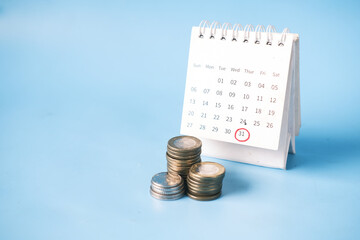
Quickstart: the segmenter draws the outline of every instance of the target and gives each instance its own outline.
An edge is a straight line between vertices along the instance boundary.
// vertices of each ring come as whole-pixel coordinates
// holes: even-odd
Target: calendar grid
[[[291,58],[288,49],[283,48],[279,51],[277,46],[269,46],[239,43],[201,38],[197,36],[198,29],[194,27],[192,35],[185,92],[181,130],[181,133],[222,141],[276,150],[278,148],[286,89],[287,85],[288,69],[286,64]]]

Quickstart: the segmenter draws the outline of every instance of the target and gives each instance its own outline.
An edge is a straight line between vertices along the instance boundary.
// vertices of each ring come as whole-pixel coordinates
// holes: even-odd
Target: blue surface
[[[25,239],[168,239],[249,239],[360,239],[360,112],[359,45],[360,5],[358,1],[301,1],[297,3],[273,1],[219,2],[171,2],[65,1],[2,1],[0,5],[0,240]],[[303,125],[297,143],[298,154],[290,157],[287,171],[266,168],[219,160],[227,169],[222,198],[211,202],[197,202],[186,197],[178,201],[164,202],[151,198],[148,191],[151,177],[158,172],[166,170],[165,155],[167,139],[179,134],[181,113],[191,27],[203,19],[245,24],[274,24],[278,30],[287,27],[300,34],[301,48],[301,96]]]

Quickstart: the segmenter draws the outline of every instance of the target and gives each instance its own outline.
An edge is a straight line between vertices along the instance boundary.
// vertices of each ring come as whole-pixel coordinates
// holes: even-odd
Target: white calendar
[[[270,25],[266,28],[260,24],[254,29],[252,25],[246,25],[244,30],[240,24],[232,25],[227,23],[221,25],[215,21],[211,25],[206,21],[202,21],[199,27],[193,27],[191,37],[185,93],[181,126],[181,134],[195,136],[203,140],[203,154],[208,156],[265,166],[285,169],[288,152],[295,153],[295,136],[299,134],[300,124],[299,67],[299,38],[297,34],[289,33],[287,28],[281,33],[276,33],[275,28]]]

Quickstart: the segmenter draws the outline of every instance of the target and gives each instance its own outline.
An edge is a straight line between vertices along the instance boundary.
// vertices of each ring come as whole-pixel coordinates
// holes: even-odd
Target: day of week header
[[[252,69],[247,68],[231,67],[227,67],[219,65],[220,66],[216,66],[208,64],[203,65],[201,64],[194,63],[193,66],[195,68],[203,68],[207,70],[211,70],[224,71],[232,72],[243,73],[251,75],[257,75],[266,76],[268,72],[264,71],[256,71]],[[274,77],[280,77],[280,73],[276,72],[271,72],[271,76]]]

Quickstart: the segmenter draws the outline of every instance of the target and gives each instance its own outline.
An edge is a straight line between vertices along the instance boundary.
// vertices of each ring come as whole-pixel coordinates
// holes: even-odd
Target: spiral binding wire
[[[276,30],[274,26],[272,25],[268,25],[267,29],[266,30],[267,36],[267,40],[266,44],[268,45],[272,45],[273,37],[272,33],[275,32],[276,32]]]
[[[239,29],[241,32],[243,29],[242,25],[240,24],[235,24],[233,28],[232,42],[233,41],[237,41],[239,33]],[[235,34],[236,31],[236,36]]]
[[[226,40],[227,34],[227,30],[233,27],[232,26],[230,23],[224,23],[222,26],[222,33],[221,40]]]
[[[282,33],[281,38],[278,44],[279,46],[283,46],[286,40],[287,33],[288,33],[290,32],[288,28],[285,28]]]
[[[261,32],[265,32],[265,27],[262,25],[257,25],[256,29],[255,30],[255,44],[260,44],[261,36]]]
[[[206,27],[209,27],[209,22],[206,20],[202,20],[199,26],[199,37],[202,38],[203,38],[203,36],[205,33]]]
[[[247,43],[250,37],[250,31],[254,31],[254,29],[253,25],[249,24],[245,26],[244,31],[244,38],[243,42],[246,43]]]
[[[229,23],[225,23],[221,25],[219,22],[215,21],[210,24],[208,20],[203,20],[199,25],[199,38],[203,38],[208,27],[210,31],[210,39],[216,39],[216,33],[217,29],[221,29],[221,33],[220,40],[226,40],[228,36],[228,31],[232,31],[231,41],[239,41],[240,37],[239,35],[239,31],[243,31],[244,33],[242,41],[245,43],[248,43],[250,38],[250,33],[253,32],[255,33],[255,44],[261,44],[261,39],[262,33],[266,33],[266,45],[273,45],[273,33],[277,32],[275,27],[272,25],[268,25],[266,29],[263,25],[257,25],[255,29],[252,24],[247,24],[244,29],[241,24],[234,24],[233,26]],[[288,33],[290,33],[289,29],[285,28],[282,32],[281,37],[277,45],[280,46],[284,46],[286,39]]]
[[[216,29],[219,28],[220,28],[220,23],[216,21],[215,21],[211,24],[210,29],[210,39],[214,39],[216,34]]]

